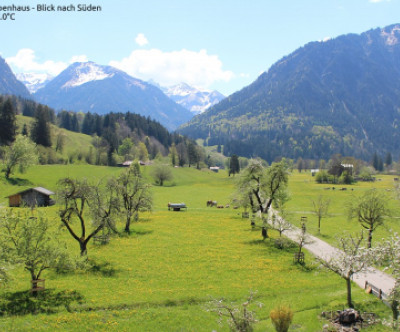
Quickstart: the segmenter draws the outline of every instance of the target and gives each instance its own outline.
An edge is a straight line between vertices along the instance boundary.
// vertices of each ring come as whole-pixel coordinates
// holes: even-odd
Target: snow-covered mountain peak
[[[45,86],[45,85],[54,77],[46,73],[18,73],[20,74],[16,74],[17,79],[23,83],[25,84],[25,85],[31,93],[35,92],[39,89]]]
[[[63,88],[72,87],[76,87],[92,81],[105,80],[103,79],[109,78],[114,76],[114,72],[106,71],[104,66],[100,66],[92,62],[86,62],[84,63],[78,63],[74,64],[74,71],[71,79],[63,85]]]
[[[192,87],[185,83],[180,83],[173,86],[162,88],[163,92],[169,97],[177,103],[189,110],[194,114],[198,114],[204,112],[208,108],[214,105],[223,99],[225,97],[217,91],[214,91]]]

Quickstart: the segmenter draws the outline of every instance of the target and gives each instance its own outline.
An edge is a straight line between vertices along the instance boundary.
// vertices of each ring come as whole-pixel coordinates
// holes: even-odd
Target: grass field
[[[400,232],[400,202],[396,199],[393,191],[394,185],[394,176],[382,175],[377,175],[377,181],[373,182],[358,182],[352,185],[339,185],[317,184],[309,172],[299,173],[295,170],[289,182],[291,200],[287,203],[289,212],[288,220],[299,227],[301,216],[307,216],[307,229],[311,234],[315,235],[328,242],[335,245],[337,236],[346,232],[356,233],[360,231],[361,227],[356,220],[348,220],[347,211],[347,207],[349,203],[355,197],[361,195],[367,190],[374,188],[382,191],[387,197],[389,205],[392,211],[392,215],[385,220],[384,226],[377,229],[373,235],[373,241],[379,241],[384,237],[389,236],[393,231]],[[329,215],[321,220],[321,234],[318,236],[318,227],[317,218],[313,212],[312,203],[319,195],[330,199]],[[347,190],[339,190],[343,188]]]
[[[339,276],[319,269],[314,264],[310,255],[306,255],[306,266],[294,265],[292,260],[294,249],[282,250],[274,248],[273,240],[262,241],[259,231],[251,231],[249,219],[242,219],[237,210],[206,208],[206,200],[213,199],[224,205],[228,203],[234,187],[234,179],[227,176],[225,172],[215,173],[185,168],[173,169],[174,179],[164,187],[153,187],[154,197],[154,212],[141,215],[139,222],[133,225],[134,233],[128,237],[112,238],[108,245],[100,246],[89,243],[88,258],[97,266],[96,270],[62,274],[51,271],[45,274],[46,286],[51,292],[76,291],[84,297],[83,304],[73,304],[69,312],[61,307],[57,313],[31,315],[5,316],[0,318],[0,329],[7,331],[48,330],[95,331],[229,331],[227,324],[219,325],[217,314],[205,311],[206,303],[214,298],[221,298],[238,303],[243,302],[251,290],[258,291],[255,299],[265,305],[261,308],[254,307],[260,322],[255,325],[255,331],[274,331],[268,316],[270,310],[280,304],[290,305],[294,312],[294,331],[321,331],[326,321],[319,319],[321,311],[342,309],[346,304],[345,283]],[[290,177],[290,189],[292,196],[289,206],[294,223],[305,213],[309,218],[309,229],[314,233],[310,199],[321,193],[332,196],[332,216],[322,220],[322,234],[327,241],[333,242],[335,234],[343,229],[358,230],[358,225],[347,221],[342,207],[351,195],[363,191],[372,184],[357,184],[354,191],[338,192],[326,191],[307,174],[295,174]],[[1,203],[4,207],[7,202],[5,196],[19,191],[26,186],[43,186],[54,191],[59,178],[65,177],[97,179],[121,172],[121,169],[83,165],[34,166],[25,174],[16,174],[17,180],[11,183],[4,180],[0,181]],[[376,299],[353,286],[354,303],[363,311],[372,311],[384,317],[389,316],[389,310]],[[0,297],[29,290],[29,275],[21,270],[13,270],[15,279],[7,288],[3,289]],[[185,212],[167,211],[167,202],[185,202],[189,209]],[[62,236],[73,253],[79,255],[78,246],[64,230]],[[57,225],[57,207],[43,208]],[[392,179],[384,176],[382,181],[375,182],[383,189],[390,187]],[[387,331],[383,326],[376,326],[368,331]],[[145,176],[149,176],[149,168],[143,168]],[[396,227],[394,219],[388,223]],[[271,231],[272,238],[279,236]],[[17,301],[14,305],[25,305]]]

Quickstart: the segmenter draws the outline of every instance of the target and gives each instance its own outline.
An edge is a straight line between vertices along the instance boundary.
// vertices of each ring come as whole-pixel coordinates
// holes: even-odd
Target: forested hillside
[[[180,128],[180,132],[195,138],[207,139],[209,145],[224,144],[224,155],[236,154],[246,156],[259,156],[272,162],[278,156],[328,159],[335,152],[368,160],[376,150],[381,156],[390,151],[397,158],[400,154],[399,138],[400,106],[400,25],[394,25],[381,29],[371,30],[360,35],[350,34],[323,42],[312,42],[280,60],[258,78],[254,83],[225,99],[218,104]]]
[[[0,145],[6,146],[12,144],[18,133],[27,136],[37,145],[39,154],[39,161],[43,164],[74,162],[80,162],[99,165],[116,165],[125,161],[137,159],[145,162],[152,159],[165,157],[172,152],[174,156],[174,163],[181,165],[200,162],[200,155],[204,157],[204,153],[200,154],[200,147],[196,147],[196,143],[183,136],[170,132],[158,122],[146,117],[137,114],[127,113],[111,113],[103,115],[62,111],[57,114],[53,109],[33,101],[13,96],[0,96],[0,130]],[[17,114],[22,116],[17,118]]]

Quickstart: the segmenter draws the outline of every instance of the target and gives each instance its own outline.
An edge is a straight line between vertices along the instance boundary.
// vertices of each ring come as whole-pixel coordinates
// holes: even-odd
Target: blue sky
[[[183,81],[194,86],[218,90],[227,96],[252,82],[264,71],[281,58],[307,43],[350,33],[360,33],[370,29],[400,23],[400,0],[140,0],[93,0],[89,2],[69,0],[15,1],[1,0],[1,6],[16,4],[35,7],[37,3],[57,6],[84,3],[101,6],[102,10],[98,12],[41,12],[15,13],[15,21],[0,21],[0,53],[7,61],[15,73],[28,72],[57,74],[74,61],[93,61],[102,65],[112,65],[127,72],[131,75],[144,80],[153,80],[163,85],[172,85]]]

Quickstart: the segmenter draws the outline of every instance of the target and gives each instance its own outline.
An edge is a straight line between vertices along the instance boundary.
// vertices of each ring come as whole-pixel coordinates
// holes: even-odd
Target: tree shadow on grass
[[[27,179],[15,178],[5,178],[8,183],[12,185],[21,186],[29,186],[33,185],[33,183]]]
[[[122,237],[135,237],[147,235],[151,234],[155,231],[151,230],[137,230],[131,229],[129,233],[125,232],[123,232],[119,235]]]
[[[99,274],[103,276],[104,277],[113,277],[117,273],[117,269],[116,269],[112,266],[110,262],[105,262],[90,260],[89,262],[89,266],[88,271],[95,274]]]
[[[133,230],[132,232],[131,230],[130,236],[142,236],[151,234],[155,231],[151,230]]]
[[[0,316],[9,315],[19,316],[24,315],[46,313],[48,314],[58,312],[63,306],[68,312],[72,311],[71,307],[74,303],[79,304],[83,304],[84,300],[83,296],[79,293],[75,291],[66,291],[56,292],[52,289],[48,289],[40,292],[35,296],[29,291],[24,291],[13,293],[7,293],[4,297],[0,298]]]

